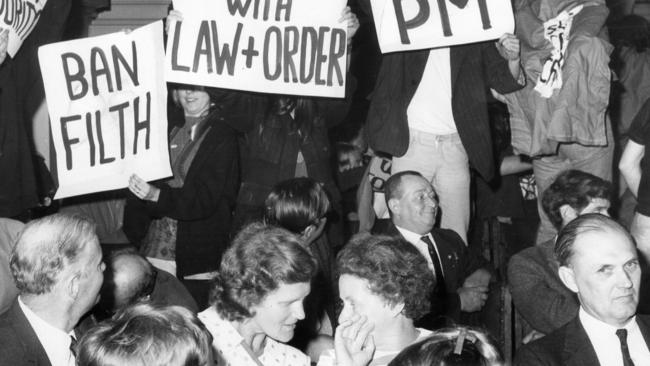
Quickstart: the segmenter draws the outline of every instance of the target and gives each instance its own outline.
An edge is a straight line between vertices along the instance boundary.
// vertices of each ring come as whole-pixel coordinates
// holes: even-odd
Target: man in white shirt
[[[618,223],[606,216],[594,213],[580,216],[561,230],[555,245],[555,255],[560,265],[558,273],[564,285],[577,294],[580,304],[578,315],[564,326],[544,337],[521,348],[516,356],[516,365],[534,366],[539,365],[608,365],[638,366],[650,364],[650,352],[648,345],[650,338],[650,317],[636,314],[639,297],[639,287],[641,279],[641,270],[635,244],[629,233]]]
[[[57,214],[29,222],[20,235],[10,261],[11,272],[19,292],[19,296],[8,311],[0,316],[0,365],[10,365],[15,366],[28,365],[75,366],[74,345],[76,341],[73,330],[79,319],[99,300],[99,292],[103,279],[104,266],[101,249],[95,231],[95,225],[87,219],[80,216]]]

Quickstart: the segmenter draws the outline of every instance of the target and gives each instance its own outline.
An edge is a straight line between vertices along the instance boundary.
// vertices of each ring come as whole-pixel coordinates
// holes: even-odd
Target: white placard
[[[372,0],[371,4],[379,43],[382,53],[423,49],[478,42],[498,38],[505,33],[514,33],[514,18],[511,4],[511,0]]]
[[[167,91],[164,79],[164,59],[162,21],[135,30],[129,34],[120,33],[51,44],[39,48],[39,60],[43,78],[51,124],[51,130],[56,153],[59,187],[55,198],[59,198],[128,187],[128,177],[134,172],[146,180],[160,179],[172,175],[169,161],[166,112]]]
[[[173,0],[174,8],[183,14],[183,20],[171,25],[168,36],[166,66],[166,79],[172,82],[269,93],[309,96],[344,97],[347,55],[346,39],[347,25],[343,22],[339,23],[346,0]]]
[[[0,31],[4,29],[9,29],[9,34],[7,52],[13,58],[24,41],[34,28],[40,17],[41,12],[47,1],[48,0],[0,0]]]

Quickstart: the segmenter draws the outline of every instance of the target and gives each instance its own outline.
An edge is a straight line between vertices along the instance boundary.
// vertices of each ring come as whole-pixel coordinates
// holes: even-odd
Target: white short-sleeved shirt
[[[244,340],[230,322],[221,318],[214,307],[211,307],[198,314],[198,317],[210,332],[213,337],[213,348],[215,357],[219,365],[230,366],[260,366],[251,356],[242,344]],[[257,359],[265,366],[310,366],[311,362],[309,357],[298,350],[292,347],[267,337],[265,346],[262,355]]]

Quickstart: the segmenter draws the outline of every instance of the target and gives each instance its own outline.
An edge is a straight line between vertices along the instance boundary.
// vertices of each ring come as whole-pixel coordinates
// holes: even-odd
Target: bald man
[[[147,301],[160,305],[175,305],[184,307],[193,312],[198,312],[198,306],[185,287],[172,275],[167,272],[155,268],[133,248],[128,248],[111,253],[106,260],[107,268],[101,293],[100,310],[105,313],[101,317],[109,316],[118,310],[140,301]]]

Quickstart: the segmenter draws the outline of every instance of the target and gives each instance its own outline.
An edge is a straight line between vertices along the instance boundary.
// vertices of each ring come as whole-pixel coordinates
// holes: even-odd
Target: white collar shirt
[[[617,328],[601,321],[589,314],[580,306],[579,315],[579,319],[587,334],[596,353],[600,365],[623,365],[623,358],[619,339],[616,334]],[[646,344],[635,317],[633,317],[624,327],[627,331],[627,342],[630,355],[635,365],[650,365],[650,352]]]
[[[397,229],[405,239],[407,241],[416,247],[416,248],[425,258],[427,262],[429,269],[433,272],[435,277],[435,271],[430,253],[429,252],[428,245],[423,241],[421,239],[423,235],[418,234],[405,229],[398,226],[396,226]],[[426,234],[432,242],[438,256],[438,258],[442,258],[437,247],[437,244],[434,239],[430,233]],[[439,263],[440,268],[444,276],[444,269],[441,263]]]
[[[73,332],[67,333],[51,325],[42,319],[24,304],[19,297],[18,300],[19,305],[37,336],[47,355],[52,366],[75,366],[75,358],[70,349],[71,341],[71,336],[75,336]]]

